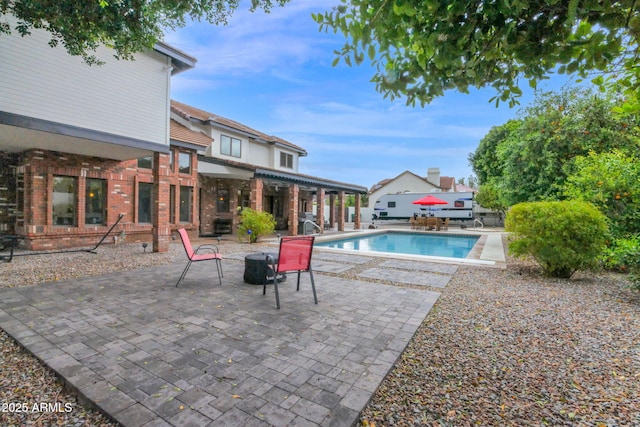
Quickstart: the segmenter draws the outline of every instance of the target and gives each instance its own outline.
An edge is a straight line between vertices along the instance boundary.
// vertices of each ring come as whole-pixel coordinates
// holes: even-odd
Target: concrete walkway
[[[223,286],[218,286],[214,263],[195,263],[179,288],[174,287],[185,262],[163,266],[35,286],[0,290],[0,327],[57,373],[85,399],[125,426],[277,426],[292,425],[353,426],[358,416],[440,295],[430,288],[445,286],[456,268],[429,267],[429,263],[389,263],[354,274],[364,280],[337,277],[371,259],[352,255],[318,254],[314,262],[319,304],[314,306],[308,275],[303,273],[300,293],[295,291],[295,276],[280,285],[281,310],[276,310],[273,287],[263,297],[262,287],[243,283],[243,254],[232,255],[223,261]],[[424,290],[403,288],[369,281],[388,278],[393,269],[405,282],[424,285]]]

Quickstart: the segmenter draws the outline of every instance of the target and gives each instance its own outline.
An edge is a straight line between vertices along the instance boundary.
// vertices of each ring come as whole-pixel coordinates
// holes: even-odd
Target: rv
[[[472,192],[437,192],[433,193],[407,193],[389,194],[382,196],[375,202],[373,217],[374,220],[407,220],[413,217],[430,216],[441,218],[460,219],[473,219],[473,209],[474,205]],[[431,195],[448,203],[429,206],[414,204],[413,202],[426,196]]]

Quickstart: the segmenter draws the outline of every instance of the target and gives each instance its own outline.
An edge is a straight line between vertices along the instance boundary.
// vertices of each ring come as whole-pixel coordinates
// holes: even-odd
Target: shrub
[[[560,202],[534,202],[517,204],[510,209],[506,219],[505,230],[510,232],[512,241],[509,246],[509,252],[516,257],[532,256],[548,276],[563,278],[569,278],[575,271],[596,267],[605,247],[609,234],[605,216],[590,203],[577,201],[564,201]]]
[[[259,237],[265,235],[273,233],[275,229],[276,221],[270,213],[257,211],[248,208],[244,208],[241,214],[241,223],[238,230],[239,232],[239,239],[242,239],[244,235],[248,236],[249,243],[254,243],[258,241]]]
[[[623,272],[628,273],[633,285],[636,289],[640,290],[640,234],[636,234],[628,237],[616,239],[609,248],[606,249],[604,255],[604,263],[607,268]]]

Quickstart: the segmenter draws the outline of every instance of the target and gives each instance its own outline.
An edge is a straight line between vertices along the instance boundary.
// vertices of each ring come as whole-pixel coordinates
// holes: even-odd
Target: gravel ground
[[[525,262],[509,259],[507,269],[461,266],[449,285],[441,291],[442,296],[361,416],[360,424],[372,426],[591,426],[604,427],[640,425],[640,293],[630,290],[624,276],[604,273],[576,275],[568,281],[543,278],[535,267]],[[13,402],[58,403],[60,410],[24,413],[10,412],[0,407],[0,426],[117,426],[97,412],[83,407],[39,361],[25,352],[0,329],[0,405]],[[182,245],[172,244],[169,252],[164,254],[143,253],[139,244],[102,247],[99,255],[80,253],[15,258],[11,264],[0,263],[0,287],[13,287],[60,280],[166,263],[184,258]],[[220,244],[222,253],[247,252],[247,245],[224,241]],[[250,250],[260,250],[254,244]]]

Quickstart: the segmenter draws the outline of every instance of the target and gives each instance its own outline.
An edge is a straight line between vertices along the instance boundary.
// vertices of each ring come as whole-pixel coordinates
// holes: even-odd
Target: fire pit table
[[[267,263],[267,255],[271,257],[277,264],[278,260],[278,254],[269,252],[255,252],[257,253],[252,253],[245,256],[245,261],[244,282],[249,284],[262,285],[268,280],[272,280],[273,272]],[[283,274],[277,278],[279,282],[286,280],[286,275]]]

